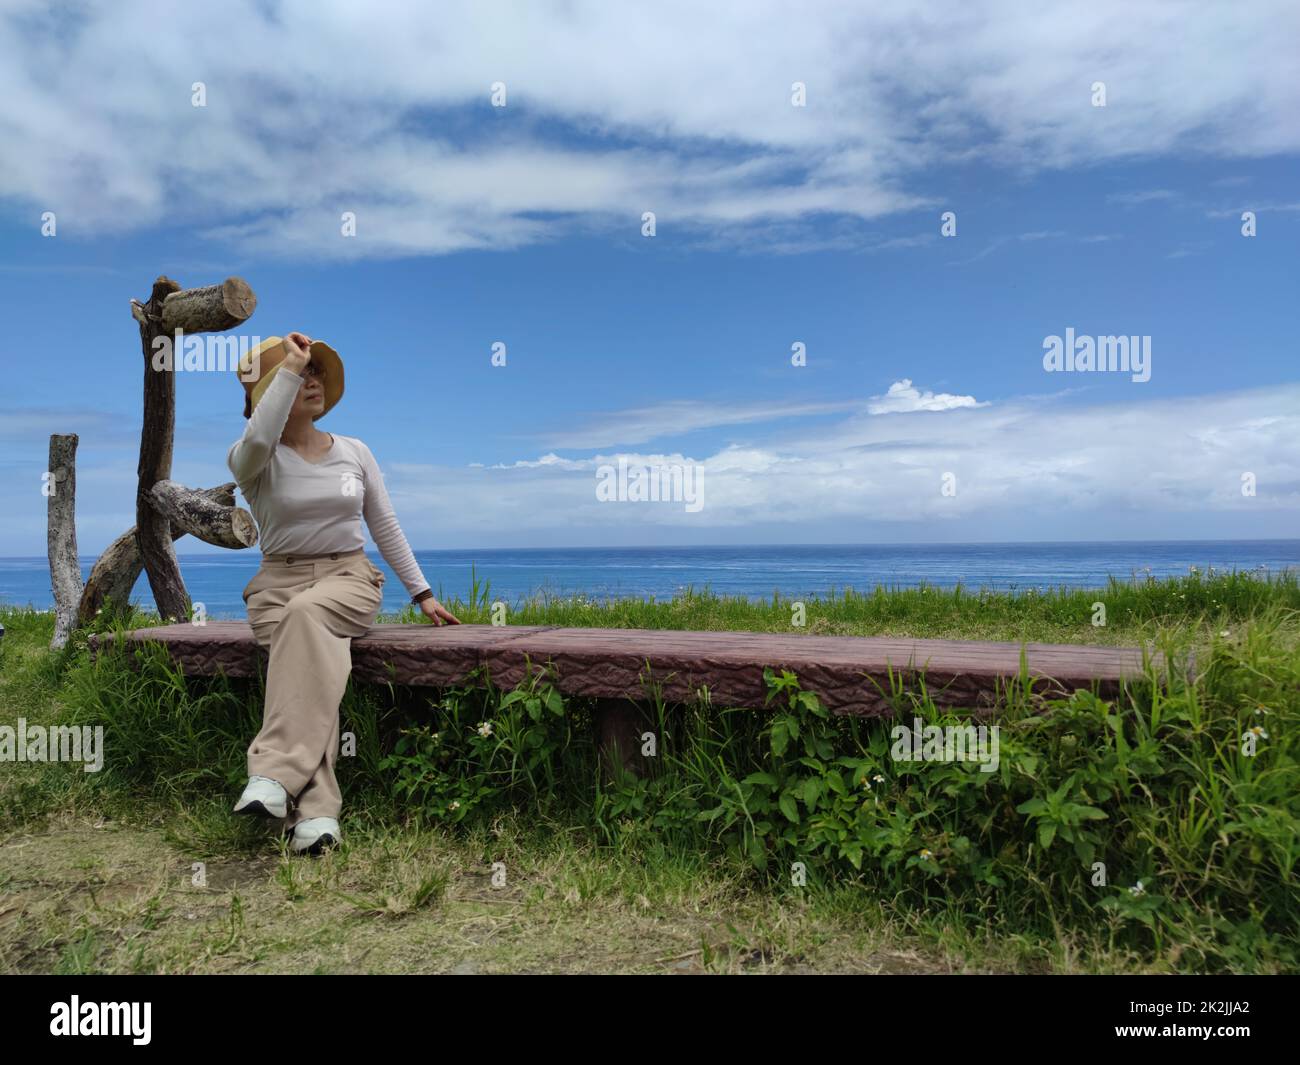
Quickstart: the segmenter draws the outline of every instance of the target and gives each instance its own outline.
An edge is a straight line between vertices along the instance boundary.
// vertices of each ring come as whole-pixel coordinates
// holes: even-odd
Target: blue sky
[[[657,5],[653,16],[592,5],[448,5],[436,20],[387,4],[232,4],[234,32],[211,33],[199,11],[172,11],[147,63],[129,26],[156,11],[150,4],[83,5],[54,19],[22,1],[0,8],[0,254],[8,386],[0,399],[0,556],[44,553],[47,434],[78,432],[78,546],[91,555],[132,523],[143,364],[128,298],[145,298],[158,273],[192,288],[240,275],[260,299],[244,332],[264,336],[298,329],[333,343],[347,363],[347,395],[320,427],[364,438],[378,457],[406,534],[416,548],[604,544],[1288,537],[1300,530],[1300,384],[1296,289],[1300,252],[1300,76],[1288,51],[1300,28],[1296,9],[1262,2],[1243,8],[1098,5],[1012,16],[1005,5],[910,7]],[[198,487],[229,480],[223,456],[243,428],[239,383],[220,373],[179,374],[175,478]],[[596,501],[596,467],[618,457],[701,469],[705,505]],[[1151,337],[1151,375],[1044,372],[1044,338],[1075,333]],[[340,236],[341,212],[356,212],[356,237]],[[942,212],[956,212],[956,236],[940,236]],[[807,107],[790,106],[793,82],[807,85]],[[490,365],[493,342],[507,344],[507,366]],[[41,236],[44,211],[56,213],[57,237]],[[1257,236],[1242,236],[1242,211],[1255,212]],[[807,366],[791,366],[792,343],[806,344]],[[205,83],[207,107],[192,107],[193,82]],[[641,235],[643,211],[656,212],[656,235]],[[495,81],[506,84],[506,107],[489,102]]]

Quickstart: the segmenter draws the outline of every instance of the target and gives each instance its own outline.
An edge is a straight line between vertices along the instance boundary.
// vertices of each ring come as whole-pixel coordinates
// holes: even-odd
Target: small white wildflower
[[[489,722],[481,722],[477,729],[479,735],[484,738],[490,737],[493,733],[492,724]]]
[[[1145,893],[1145,889],[1142,881],[1140,880],[1133,886],[1128,889],[1130,894],[1134,897],[1139,897]]]
[[[1268,734],[1262,726],[1254,726],[1248,731],[1252,734],[1261,739],[1269,739]]]
[[[1219,634],[1221,638],[1229,638],[1230,634],[1229,630],[1222,630]]]
[[[928,860],[933,857],[932,852],[928,849],[923,848],[920,852],[919,857],[924,860]]]
[[[885,778],[880,774],[875,774],[872,778],[873,781],[877,783],[885,783]]]
[[[450,805],[449,809],[453,811],[458,809],[461,805],[458,800],[453,800]]]

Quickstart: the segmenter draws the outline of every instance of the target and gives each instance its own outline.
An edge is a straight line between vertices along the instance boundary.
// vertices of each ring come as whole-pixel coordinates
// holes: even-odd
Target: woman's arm
[[[363,515],[373,538],[383,557],[402,581],[408,593],[424,613],[437,624],[444,620],[458,625],[460,621],[444,609],[432,593],[401,529],[392,507],[381,472],[368,446],[357,440],[365,480]]]
[[[291,332],[284,337],[281,344],[285,353],[278,370],[251,414],[243,436],[228,452],[228,465],[242,489],[253,482],[266,465],[283,431],[297,395],[303,383],[302,373],[310,359],[311,338],[299,332]]]
[[[282,365],[250,416],[241,439],[232,446],[228,453],[228,465],[241,487],[254,481],[266,465],[283,431],[296,396],[304,379]]]

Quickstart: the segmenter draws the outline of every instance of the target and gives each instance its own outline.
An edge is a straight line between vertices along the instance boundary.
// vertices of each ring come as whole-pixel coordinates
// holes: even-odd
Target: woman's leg
[[[339,706],[351,669],[351,640],[372,625],[382,601],[382,578],[377,582],[364,559],[347,559],[307,564],[311,572],[306,583],[299,578],[273,579],[249,598],[249,616],[259,639],[270,647],[263,726],[248,751],[248,773],[278,780],[297,801],[286,822],[287,828],[308,817],[338,817],[342,800],[333,770],[339,747]]]

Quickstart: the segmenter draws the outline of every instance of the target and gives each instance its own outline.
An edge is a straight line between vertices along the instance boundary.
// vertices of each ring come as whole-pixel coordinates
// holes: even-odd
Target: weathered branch
[[[137,529],[132,527],[110,544],[95,564],[86,582],[78,612],[78,624],[87,625],[98,610],[109,600],[123,607],[129,600],[143,567],[137,539]],[[235,485],[233,481],[217,487],[193,491],[217,505],[233,508]],[[172,525],[170,531],[171,540],[175,540],[186,534],[186,530]]]
[[[75,459],[78,442],[77,434],[51,434],[49,444],[47,530],[47,548],[55,610],[55,629],[50,649],[58,650],[65,646],[76,622],[77,606],[82,594],[82,581],[77,552],[75,517]]]
[[[206,287],[173,292],[162,300],[161,319],[162,332],[172,335],[179,327],[184,333],[219,332],[241,324],[250,317],[256,308],[257,300],[249,285],[242,278],[232,277],[219,284]]]
[[[242,508],[219,504],[203,493],[170,480],[162,480],[155,484],[150,494],[157,509],[168,517],[174,530],[178,528],[205,542],[224,547],[238,549],[250,547],[257,542],[257,529],[251,514]]]

